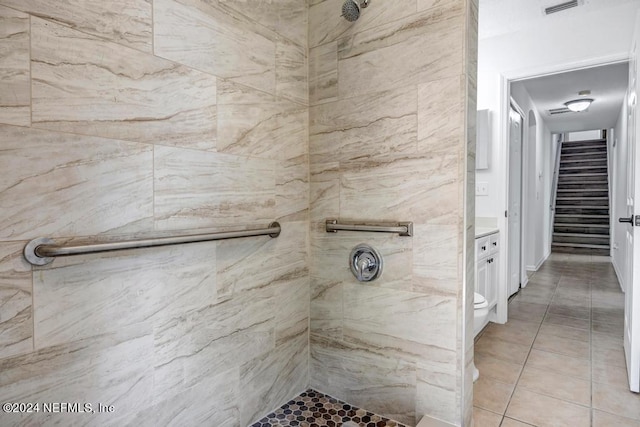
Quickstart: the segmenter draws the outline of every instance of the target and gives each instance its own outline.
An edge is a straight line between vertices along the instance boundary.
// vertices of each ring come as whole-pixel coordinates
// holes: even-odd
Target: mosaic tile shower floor
[[[397,422],[380,416],[346,403],[314,390],[309,389],[285,404],[280,408],[254,423],[249,427],[287,427],[291,426],[306,427],[408,427]]]

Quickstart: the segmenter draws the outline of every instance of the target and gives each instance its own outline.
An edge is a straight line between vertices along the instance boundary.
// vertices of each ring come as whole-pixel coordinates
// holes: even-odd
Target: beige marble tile
[[[275,162],[256,158],[250,158],[218,153],[207,153],[196,150],[185,150],[167,147],[154,147],[154,180],[156,229],[179,229],[228,225],[242,225],[248,228],[258,228],[266,226],[275,219]]]
[[[30,41],[29,16],[18,11],[0,6],[0,123],[28,126],[31,122],[30,61]]]
[[[232,9],[218,1],[192,0],[153,0],[154,18],[154,54],[214,75],[240,83],[274,94],[276,82],[275,75],[275,34]]]
[[[14,8],[30,14],[77,30],[81,32],[109,40],[121,45],[150,53],[152,49],[152,19],[151,0],[117,0],[105,2],[93,0],[64,0],[53,2],[38,0],[1,0],[0,4]]]
[[[514,389],[515,385],[502,383],[491,378],[481,375],[479,379],[474,383],[474,406],[482,408],[498,414],[504,414]]]
[[[458,157],[452,154],[430,153],[423,156],[411,156],[391,155],[382,159],[356,161],[341,163],[340,213],[343,219],[379,221],[412,221],[418,224],[458,224],[459,198],[460,184],[457,180]]]
[[[510,418],[505,417],[502,422],[501,427],[528,427],[532,426],[531,424],[527,424]]]
[[[337,280],[328,280],[318,277],[311,277],[310,329],[313,333],[325,337],[335,339],[342,339],[343,329],[343,286],[341,281]]]
[[[27,242],[2,242],[0,246],[0,307],[2,307],[2,314],[0,318],[0,359],[28,352],[33,349],[32,286],[32,279],[31,266],[23,259],[22,250]]]
[[[493,357],[497,359],[504,360],[515,364],[524,365],[526,359],[530,349],[530,347],[504,341],[491,337],[483,335],[475,344],[475,352],[485,354]]]
[[[217,264],[216,273],[219,292],[225,296],[232,296],[273,285],[290,280],[297,280],[308,275],[307,254],[299,249],[306,247],[308,242],[306,222],[282,222],[281,227],[281,233],[278,238],[260,237],[245,239],[233,239],[217,242],[216,260]]]
[[[309,217],[309,158],[306,154],[289,160],[281,161],[276,173],[276,216],[280,222],[285,221],[306,221]]]
[[[309,197],[311,229],[322,231],[325,229],[325,220],[329,218],[338,218],[340,215],[340,175],[338,162],[321,164],[311,162],[310,167],[310,193]]]
[[[379,251],[383,259],[383,270],[381,276],[374,281],[367,283],[367,287],[376,288],[394,289],[405,291],[411,291],[412,240],[405,237],[380,233],[360,233],[346,232],[328,233],[323,230],[312,232],[310,267],[311,273],[314,277],[322,278],[328,281],[338,281],[355,285],[360,284],[351,272],[349,265],[349,256],[354,247],[362,243],[364,237],[367,243]]]
[[[548,308],[546,304],[538,304],[534,303],[520,302],[517,299],[508,304],[509,318],[521,320],[534,323],[534,322],[541,323]]]
[[[439,360],[431,356],[419,363],[417,367],[416,400],[416,411],[419,419],[423,413],[448,423],[454,423],[456,419],[457,415],[460,411],[458,399],[460,395],[457,389],[458,385],[458,375],[455,364],[448,360]],[[467,398],[472,398],[468,394]]]
[[[626,369],[626,362],[624,350],[621,343],[619,344],[612,344],[609,346],[598,347],[594,343],[591,354],[592,360],[594,364],[605,364],[620,367]]]
[[[241,400],[239,389],[239,375],[237,367],[205,378],[193,387],[176,390],[175,395],[148,408],[144,408],[134,417],[126,422],[130,425],[165,425],[169,426],[192,425],[198,425],[235,426],[239,425],[239,404]]]
[[[47,348],[25,355],[0,360],[0,398],[5,402],[91,402],[96,408],[98,402],[111,404],[116,408],[118,417],[133,414],[150,405],[154,386],[152,371],[152,336],[147,325],[140,324],[131,327],[123,328],[116,332]],[[43,425],[51,422],[50,414],[41,412],[37,414],[29,414],[25,422],[31,425]],[[78,413],[56,414],[55,422],[60,425],[74,425],[78,423]],[[92,422],[100,425],[113,420],[113,414],[88,415],[94,417]],[[4,425],[17,423],[17,417],[12,416],[2,420]]]
[[[344,310],[344,340],[386,350],[390,354],[396,354],[406,360],[415,361],[427,361],[446,360],[454,354],[456,346],[456,335],[447,332],[451,324],[456,323],[456,300],[454,296],[436,295],[427,295],[398,291],[394,289],[372,288],[368,285],[344,283],[344,305],[349,308]]]
[[[572,357],[584,359],[590,359],[590,346],[588,342],[567,339],[541,333],[539,333],[535,341],[533,347],[535,349],[561,354]]]
[[[555,353],[533,349],[529,355],[526,366],[573,377],[585,380],[591,380],[591,362],[586,359],[571,357]]]
[[[0,227],[0,240],[28,240],[40,236],[54,237],[59,236],[89,235],[138,229],[151,229],[152,205],[152,149],[147,145],[80,136],[11,126],[0,126],[0,168],[3,172],[3,181],[0,188],[0,204],[3,208],[3,221]]]
[[[117,330],[131,324],[146,322],[160,324],[189,310],[216,303],[216,245],[213,241],[195,244],[181,245],[108,254],[71,257],[57,260],[52,266],[37,272],[34,276],[34,309],[35,347],[39,349]]]
[[[457,296],[459,284],[458,257],[459,245],[458,238],[459,230],[457,225],[414,225],[413,286],[413,291],[421,293],[449,293]]]
[[[375,28],[346,36],[339,40],[338,54],[339,96],[342,98],[437,80],[442,78],[460,75],[463,70],[463,54],[464,20],[462,9],[458,6],[428,10],[397,21],[389,22]]]
[[[331,390],[333,396],[376,413],[410,425],[415,425],[416,370],[414,365],[398,359],[390,358],[386,355],[369,351],[366,346],[351,344],[319,337],[311,334],[311,387],[320,390]]]
[[[217,152],[271,159],[282,159],[294,157],[305,152],[301,147],[306,146],[307,112],[306,107],[286,100],[278,99],[274,96],[234,82],[221,80],[218,85],[217,97],[218,111],[218,129]]]
[[[609,427],[613,426],[620,427],[640,427],[640,421],[627,418],[594,409],[592,416],[593,420],[592,425],[594,427]]]
[[[279,39],[276,44],[275,71],[276,77],[276,95],[287,98],[305,105],[309,104],[308,63],[307,51],[304,46],[285,39]],[[302,40],[306,41],[306,37]]]
[[[586,320],[590,320],[590,308],[586,307],[573,306],[561,304],[557,304],[553,303],[549,307],[548,313],[555,314],[563,316]]]
[[[309,104],[314,105],[334,101],[338,99],[338,73],[337,42],[332,42],[309,49]]]
[[[640,395],[629,391],[628,386],[623,387],[619,387],[602,383],[594,382],[593,387],[592,408],[615,414],[638,421],[640,421]]]
[[[147,54],[97,38],[39,18],[31,17],[32,56],[32,122],[34,127],[125,140],[206,149],[214,149],[216,134],[216,79],[211,76]]]
[[[475,367],[479,370],[480,375],[506,384],[515,385],[524,366],[517,364],[508,362],[483,353],[478,352],[474,354]]]
[[[527,364],[524,369],[518,383],[518,387],[526,388],[531,391],[560,399],[585,406],[590,406],[591,402],[591,384],[589,380],[584,380],[559,374],[552,371],[534,368]]]
[[[505,416],[517,420],[536,426],[580,427],[590,427],[590,412],[589,408],[578,405],[529,391],[520,387],[517,387],[507,409]]]
[[[338,37],[359,32],[369,28],[373,28],[416,13],[416,0],[408,0],[401,2],[386,1],[377,3],[374,7],[363,10],[358,21],[351,23],[340,17],[343,0],[324,0],[311,2],[309,10],[309,46],[313,47],[336,40]]]
[[[300,43],[305,47],[307,38],[308,10],[306,0],[277,0],[273,1],[253,0],[245,0],[241,1],[233,0],[218,0],[220,4],[225,5],[237,10],[255,22],[266,27],[291,40]]]
[[[275,318],[277,310],[274,287],[270,287],[243,293],[227,301],[195,310],[187,311],[154,328],[154,404],[163,401],[175,394],[176,390],[192,387],[208,377],[239,366],[274,349],[275,345]]]
[[[313,163],[324,163],[341,161],[374,159],[385,155],[406,153],[413,154],[416,150],[417,120],[417,100],[414,86],[400,89],[361,96],[311,107],[310,112],[310,152]]]
[[[500,427],[502,419],[502,416],[486,410],[482,409],[478,407],[473,407],[473,411],[474,427]]]
[[[241,396],[239,404],[240,408],[240,425],[248,425],[262,417],[308,387],[309,345],[307,330],[281,344],[271,351],[255,358],[240,366],[240,384]]]
[[[451,146],[459,146],[463,148],[461,142],[464,135],[464,98],[465,94],[464,87],[464,80],[460,75],[446,78],[418,85],[418,148],[420,152],[451,150]]]

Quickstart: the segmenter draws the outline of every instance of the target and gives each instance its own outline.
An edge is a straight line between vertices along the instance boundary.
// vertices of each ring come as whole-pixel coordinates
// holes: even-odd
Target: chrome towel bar
[[[267,235],[273,238],[280,236],[281,228],[279,222],[273,222],[267,228],[198,234],[183,235],[135,240],[77,245],[56,245],[52,239],[41,237],[30,241],[24,248],[24,258],[33,265],[46,265],[54,261],[55,257],[78,255],[129,249],[143,248],[200,242],[229,239]]]
[[[338,223],[338,220],[334,219],[326,219],[326,232],[348,231],[369,232],[398,233],[401,236],[413,236],[413,222],[399,222],[394,224],[380,225],[352,224]]]

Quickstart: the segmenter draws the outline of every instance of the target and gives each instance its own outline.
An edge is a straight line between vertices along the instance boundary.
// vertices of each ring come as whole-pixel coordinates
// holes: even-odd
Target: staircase
[[[580,254],[602,255],[606,256],[610,255],[609,218],[609,201],[606,139],[595,140],[563,142],[562,147],[556,199],[554,229],[552,247],[553,252]]]

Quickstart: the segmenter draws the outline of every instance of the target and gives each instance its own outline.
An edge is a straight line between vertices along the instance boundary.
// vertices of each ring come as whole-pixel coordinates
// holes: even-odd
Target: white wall
[[[610,155],[613,173],[611,177],[610,184],[612,188],[611,194],[612,200],[611,199],[612,210],[611,215],[613,219],[611,232],[612,242],[612,262],[617,271],[620,284],[623,290],[625,289],[624,276],[624,271],[626,260],[626,230],[627,225],[618,223],[617,218],[627,216],[626,202],[627,188],[627,170],[628,166],[627,161],[628,146],[627,133],[627,103],[624,102],[616,125],[614,129],[614,133],[609,145]]]
[[[566,136],[566,141],[583,141],[599,139],[601,138],[601,130],[592,130],[573,132],[569,132]]]

